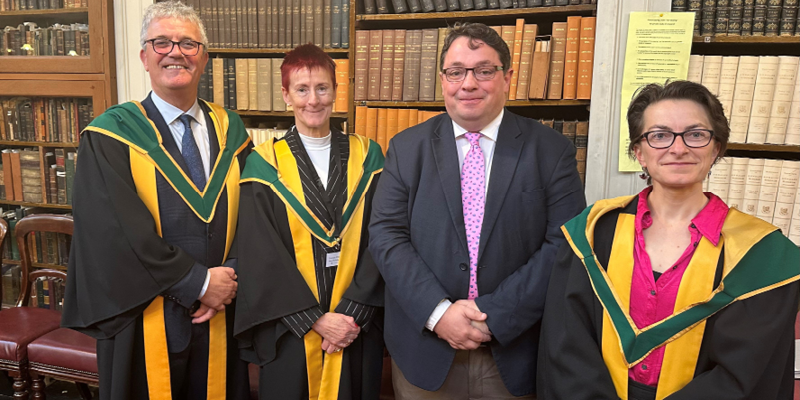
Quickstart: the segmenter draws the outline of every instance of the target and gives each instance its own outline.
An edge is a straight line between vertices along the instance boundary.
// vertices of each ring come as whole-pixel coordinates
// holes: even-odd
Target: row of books
[[[0,0],[0,12],[9,11],[37,10],[52,9],[75,8],[87,8],[89,0]]]
[[[587,153],[588,141],[589,121],[583,121],[549,120],[538,120],[543,124],[554,129],[570,139],[576,148],[576,155],[577,167],[582,183],[585,183],[585,176]]]
[[[591,95],[595,24],[596,17],[568,17],[568,22],[554,22],[551,37],[537,37],[537,24],[525,24],[524,19],[517,19],[515,26],[497,26],[493,27],[507,43],[512,57],[511,67],[513,71],[508,100],[544,99],[589,99]],[[441,55],[448,28],[417,30],[356,30],[355,89],[354,97],[355,101],[370,100],[395,101],[443,101],[441,85]]]
[[[210,48],[292,48],[309,42],[324,48],[349,48],[350,5],[348,0],[189,0],[185,3],[192,5],[198,12],[207,30]]]
[[[251,111],[288,111],[292,108],[284,102],[281,89],[282,85],[280,66],[284,58],[214,58],[206,65],[206,69],[200,80],[198,88],[198,97],[218,104],[232,110]],[[347,113],[348,98],[349,59],[336,59],[336,80],[337,84],[333,112]]]
[[[688,80],[701,83],[718,97],[730,122],[730,141],[736,143],[800,144],[800,56],[735,56],[691,55],[689,63]]]
[[[779,227],[795,244],[800,245],[800,189],[798,183],[800,179],[800,161],[783,160],[756,158],[726,157],[714,166],[709,177],[704,183],[704,189],[717,195],[730,207],[734,207],[747,214],[756,216]]]
[[[800,36],[800,31],[795,28],[800,25],[798,11],[798,0],[672,0],[672,11],[680,12],[687,11],[695,13],[694,26],[694,36]]]
[[[80,133],[94,118],[91,98],[60,98],[0,97],[0,140],[13,141],[46,142],[78,142]]]
[[[66,25],[55,24],[46,28],[39,27],[33,22],[27,22],[14,26],[6,26],[0,33],[0,55],[17,56],[90,56],[90,42],[88,24],[75,23]]]
[[[269,140],[273,139],[278,139],[282,138],[288,132],[288,128],[260,128],[246,128],[248,133],[252,140],[255,147]]]
[[[0,196],[4,199],[9,200],[43,204],[72,204],[72,193],[71,189],[77,160],[77,153],[60,148],[42,150],[43,159],[40,159],[40,149],[21,149],[9,148],[2,150],[2,166],[0,166]]]
[[[382,0],[364,0],[364,14],[408,13],[431,12],[443,12],[464,11],[488,9],[531,8],[589,4],[596,4],[596,0],[420,0]],[[388,7],[391,2],[391,8]]]
[[[388,148],[389,141],[398,133],[410,127],[421,123],[435,116],[444,113],[441,111],[432,111],[404,108],[377,108],[362,106],[357,106],[355,112],[355,117],[354,126],[356,134],[364,136],[377,142],[385,153]]]

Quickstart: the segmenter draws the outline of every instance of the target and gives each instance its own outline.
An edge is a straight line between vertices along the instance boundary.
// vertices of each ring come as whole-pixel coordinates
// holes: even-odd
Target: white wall
[[[139,43],[139,37],[144,10],[153,3],[153,0],[114,0],[115,35],[118,99],[120,103],[132,100],[143,100],[149,91],[150,85],[149,78],[139,58],[139,51],[141,47]]]
[[[586,172],[586,190],[587,204],[591,204],[600,199],[635,194],[644,188],[645,184],[636,174],[619,172],[618,167],[621,90],[629,16],[631,11],[670,11],[671,0],[598,0],[595,52],[587,161]]]

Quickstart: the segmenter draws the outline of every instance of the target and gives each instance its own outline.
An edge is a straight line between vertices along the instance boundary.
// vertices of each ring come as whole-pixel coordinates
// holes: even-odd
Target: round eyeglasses
[[[497,71],[503,71],[503,66],[481,66],[479,67],[470,68],[460,67],[451,67],[442,70],[447,81],[454,83],[461,82],[465,79],[468,72],[472,71],[476,80],[481,81],[488,81],[494,78]]]
[[[175,45],[178,45],[179,51],[185,56],[194,56],[198,54],[200,47],[202,43],[189,39],[185,39],[178,42],[162,38],[156,38],[145,41],[145,43],[150,42],[154,51],[159,54],[164,55],[171,53]]]
[[[676,137],[681,136],[686,146],[692,148],[701,148],[707,146],[713,138],[714,130],[702,129],[693,129],[678,133],[666,130],[657,130],[645,132],[643,135],[650,147],[657,149],[665,149],[670,147],[674,142]]]

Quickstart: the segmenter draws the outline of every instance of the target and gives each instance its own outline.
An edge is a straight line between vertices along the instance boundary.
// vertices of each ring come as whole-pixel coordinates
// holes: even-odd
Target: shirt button
[[[643,370],[647,370],[647,365],[642,365],[641,368]]]
[[[656,291],[655,290],[651,290],[650,293],[650,294],[654,296],[656,295]]]

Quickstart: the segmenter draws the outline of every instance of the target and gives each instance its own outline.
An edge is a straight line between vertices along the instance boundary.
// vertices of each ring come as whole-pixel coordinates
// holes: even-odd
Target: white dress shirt
[[[179,150],[182,151],[182,141],[185,129],[184,125],[179,118],[182,114],[187,114],[193,117],[191,124],[192,132],[200,153],[206,179],[208,180],[210,173],[210,146],[208,136],[208,131],[204,114],[196,99],[190,109],[185,113],[181,110],[173,105],[168,103],[162,99],[153,91],[151,91],[151,98],[155,106],[161,114],[168,126]],[[202,289],[197,299],[202,298],[206,292],[210,281],[210,271],[208,271]]]
[[[316,138],[300,134],[298,135],[315,169],[324,189],[327,189],[328,178],[330,162],[330,154],[332,135],[330,133],[326,136],[321,138]]]
[[[488,193],[489,182],[493,157],[500,125],[504,114],[504,108],[498,116],[480,131],[479,145],[484,155],[485,167],[485,193]],[[453,121],[453,128],[456,139],[456,143],[459,161],[459,172],[463,166],[464,160],[471,146],[465,135],[468,131]],[[437,306],[431,314],[426,323],[426,328],[432,331],[442,316],[452,303],[447,299],[443,299]],[[483,196],[485,200],[487,196]]]

